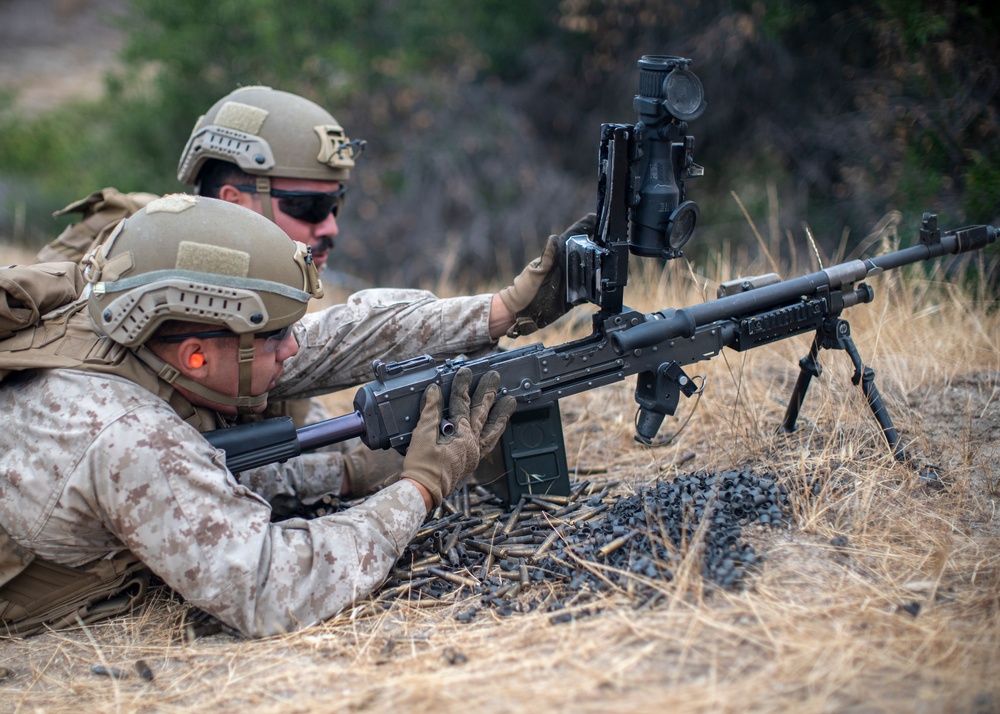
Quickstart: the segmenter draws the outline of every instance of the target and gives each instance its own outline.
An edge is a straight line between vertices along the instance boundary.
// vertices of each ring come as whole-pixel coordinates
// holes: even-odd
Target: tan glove
[[[580,219],[560,234],[550,236],[541,256],[530,263],[514,281],[512,285],[500,291],[499,296],[505,306],[515,317],[515,324],[507,331],[507,336],[512,338],[529,334],[552,323],[567,312],[571,306],[566,302],[566,279],[565,275],[566,243],[569,238],[575,235],[593,236],[596,220],[595,214],[590,213]]]
[[[394,449],[370,449],[362,443],[344,455],[345,468],[349,482],[349,493],[353,496],[365,496],[376,492],[389,482],[396,481],[403,470],[403,456]]]
[[[426,391],[419,421],[413,433],[403,465],[402,478],[409,478],[425,487],[430,492],[435,508],[453,491],[462,478],[476,469],[483,455],[491,451],[499,440],[517,403],[511,395],[496,400],[500,379],[496,371],[487,372],[480,380],[471,401],[469,394],[472,378],[471,370],[461,367],[453,380],[450,399],[449,421],[454,425],[454,431],[449,437],[442,433],[441,425],[443,416],[441,391],[437,384],[430,385]]]

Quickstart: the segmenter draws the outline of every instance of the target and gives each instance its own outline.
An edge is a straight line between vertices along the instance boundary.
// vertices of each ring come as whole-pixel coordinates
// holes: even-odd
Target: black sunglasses
[[[321,223],[331,214],[336,217],[343,202],[347,187],[342,187],[336,191],[330,192],[304,191],[271,189],[270,194],[278,199],[278,205],[282,212],[291,217],[313,224]],[[258,193],[257,187],[249,185],[233,185],[239,191],[247,193]]]
[[[219,338],[239,338],[238,333],[223,329],[217,330],[161,336],[156,339],[163,343],[179,343],[190,338],[200,338],[204,339]],[[289,325],[277,330],[254,333],[254,339],[265,339],[264,352],[270,352],[276,351],[279,345],[285,341],[293,326]]]

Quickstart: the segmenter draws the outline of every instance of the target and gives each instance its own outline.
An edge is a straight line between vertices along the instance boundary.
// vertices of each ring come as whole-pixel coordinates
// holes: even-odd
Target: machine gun
[[[421,395],[432,382],[440,386],[446,403],[454,375],[461,366],[473,370],[473,385],[487,370],[499,372],[501,393],[514,396],[519,405],[493,458],[504,479],[501,494],[513,502],[522,492],[568,489],[557,400],[636,375],[636,441],[651,445],[665,417],[674,414],[682,394],[691,397],[703,386],[683,370],[686,365],[713,358],[724,348],[742,351],[811,331],[815,337],[791,395],[781,428],[793,431],[811,379],[822,374],[818,358],[821,349],[845,350],[855,366],[853,382],[860,386],[894,456],[904,462],[907,457],[874,380],[874,371],[863,363],[842,314],[848,308],[873,301],[874,291],[864,280],[888,270],[946,255],[978,250],[995,241],[997,229],[982,225],[941,232],[935,214],[924,214],[918,245],[874,258],[854,260],[785,281],[773,274],[735,280],[720,286],[718,298],[699,305],[644,314],[623,305],[629,253],[668,260],[680,257],[700,218],[696,203],[686,199],[685,180],[704,173],[693,160],[694,139],[686,134],[688,121],[699,117],[706,107],[699,80],[689,69],[690,59],[647,55],[640,60],[640,94],[634,98],[640,121],[635,125],[603,124],[599,155],[598,220],[593,239],[579,235],[568,240],[566,255],[567,301],[572,304],[591,303],[598,306],[590,336],[552,347],[538,343],[476,359],[447,360],[439,365],[429,354],[393,363],[374,361],[374,380],[357,391],[353,413],[296,429],[288,417],[208,433],[209,442],[226,451],[227,466],[236,473],[358,436],[369,448],[406,450],[419,416]]]

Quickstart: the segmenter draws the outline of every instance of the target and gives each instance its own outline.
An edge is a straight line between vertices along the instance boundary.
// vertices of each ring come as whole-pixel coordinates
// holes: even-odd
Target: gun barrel
[[[633,327],[615,332],[610,337],[614,349],[620,354],[654,345],[673,339],[692,337],[698,328],[717,321],[755,313],[783,303],[802,295],[813,294],[820,287],[843,281],[848,275],[842,272],[832,274],[827,271],[820,271],[808,275],[762,287],[685,308],[654,313],[648,316],[648,321]],[[863,274],[868,271],[860,261],[854,261],[854,275],[860,270]]]
[[[841,263],[808,275],[764,286],[681,309],[672,309],[650,314],[644,323],[613,333],[609,338],[618,355],[673,339],[690,338],[699,327],[722,320],[730,320],[782,305],[801,297],[815,294],[820,287],[838,290],[852,285],[858,281],[888,270],[950,254],[956,254],[980,249],[996,240],[997,229],[983,224],[960,229],[946,233],[937,240],[872,258]]]
[[[923,243],[904,249],[865,260],[864,262],[878,269],[887,270],[922,261],[933,259],[948,254],[958,254],[982,249],[996,241],[998,228],[986,225],[976,225],[957,229],[942,235],[938,241],[930,243]]]
[[[362,436],[365,432],[365,424],[362,415],[357,411],[351,414],[347,414],[298,428],[296,434],[302,452],[308,452],[329,445],[342,442],[354,437]]]
[[[237,473],[293,458],[304,452],[310,451],[364,434],[365,426],[361,415],[356,412],[295,429],[292,419],[288,417],[279,417],[210,432],[203,435],[213,446],[226,452],[226,464],[231,472]]]

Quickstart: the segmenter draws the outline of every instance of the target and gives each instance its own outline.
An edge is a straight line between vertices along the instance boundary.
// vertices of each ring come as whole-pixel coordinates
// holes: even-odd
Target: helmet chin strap
[[[239,399],[251,400],[252,370],[255,355],[254,342],[254,335],[250,333],[243,333],[240,335],[239,354]],[[236,405],[240,415],[252,415],[252,404],[241,402]],[[267,197],[267,205],[270,210],[270,193]],[[267,393],[265,392],[263,401],[266,401]]]
[[[264,217],[273,223],[275,222],[271,196],[271,184],[268,176],[258,176],[256,179],[256,186],[257,192],[260,197]]]
[[[153,370],[159,378],[172,385],[176,385],[204,399],[221,405],[237,407],[239,414],[253,414],[252,409],[267,403],[268,392],[255,396],[250,396],[250,385],[254,350],[252,333],[247,333],[240,336],[240,356],[239,395],[235,397],[214,391],[184,375],[176,368],[142,345],[132,349],[136,357]],[[249,359],[243,359],[249,353]]]

